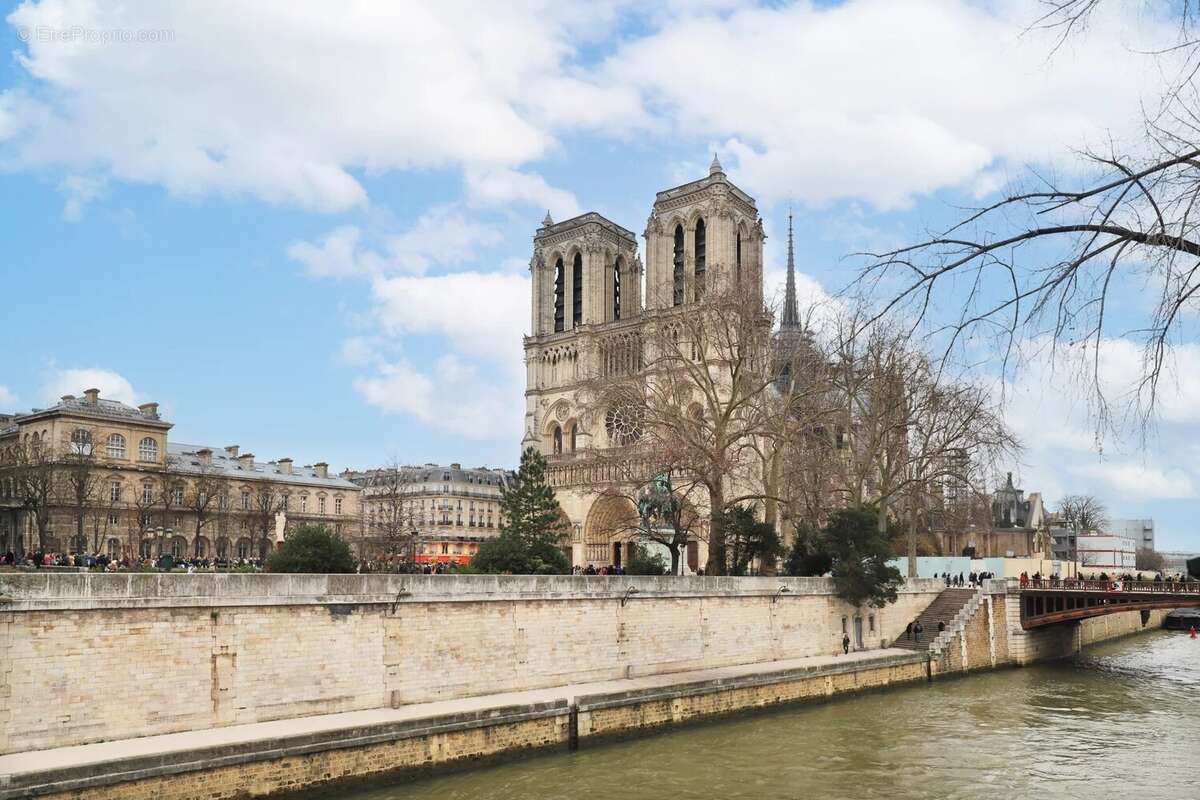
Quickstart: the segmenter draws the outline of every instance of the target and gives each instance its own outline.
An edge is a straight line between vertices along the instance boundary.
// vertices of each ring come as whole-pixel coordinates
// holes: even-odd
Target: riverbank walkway
[[[434,734],[445,731],[566,714],[571,707],[585,708],[587,697],[610,703],[622,694],[642,701],[762,685],[926,661],[926,656],[906,650],[889,648],[699,670],[653,675],[414,704],[181,732],[0,756],[0,799],[38,796],[167,775],[183,773]]]

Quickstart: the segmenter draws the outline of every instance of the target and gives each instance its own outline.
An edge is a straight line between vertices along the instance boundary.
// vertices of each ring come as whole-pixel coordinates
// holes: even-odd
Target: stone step
[[[914,625],[919,621],[923,629],[919,641],[915,638],[907,638],[902,632],[890,646],[897,648],[925,652],[939,634],[938,626],[939,622],[948,627],[961,610],[976,594],[976,589],[958,588],[947,588],[922,612],[912,621]]]

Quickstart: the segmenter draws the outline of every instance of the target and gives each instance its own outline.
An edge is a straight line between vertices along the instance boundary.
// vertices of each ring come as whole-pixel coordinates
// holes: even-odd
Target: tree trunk
[[[774,496],[778,493],[780,466],[780,453],[775,452],[770,459],[769,476],[767,483],[767,494],[771,495],[764,501],[764,522],[770,525],[780,536],[780,540],[786,546],[783,537],[778,525],[779,511],[779,505]],[[773,576],[777,574],[777,561],[774,552],[762,556],[760,567],[760,573],[765,576]]]
[[[915,520],[915,512],[910,509],[908,516],[907,535],[907,576],[910,578],[917,578],[917,536]]]
[[[708,482],[708,490],[710,510],[709,551],[705,571],[706,575],[726,575],[726,556],[725,537],[723,517],[724,506],[723,493],[723,483],[719,475],[716,479]]]
[[[669,550],[671,557],[671,575],[675,576],[679,574],[680,558],[681,560],[679,544],[673,542],[670,546]]]

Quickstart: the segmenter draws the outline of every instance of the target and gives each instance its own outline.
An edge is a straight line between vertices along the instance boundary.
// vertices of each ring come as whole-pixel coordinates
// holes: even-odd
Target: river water
[[[482,800],[708,798],[843,798],[893,800],[912,798],[1055,798],[1098,800],[1127,796],[1200,799],[1200,642],[1180,633],[1156,632],[1091,647],[1071,661],[990,672],[680,728],[641,738],[584,747],[576,753],[558,752],[442,776],[402,781],[393,785],[337,796],[354,800]]]

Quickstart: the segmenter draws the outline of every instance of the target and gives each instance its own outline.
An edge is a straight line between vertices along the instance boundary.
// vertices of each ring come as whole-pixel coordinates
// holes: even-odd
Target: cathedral
[[[657,193],[644,232],[644,264],[635,233],[593,211],[558,223],[548,214],[533,238],[531,334],[523,340],[527,373],[523,447],[534,447],[547,457],[549,478],[570,524],[570,558],[574,566],[619,564],[628,559],[638,535],[629,521],[637,516],[630,498],[639,487],[620,486],[621,477],[606,471],[605,451],[636,446],[639,426],[618,408],[593,407],[585,383],[594,376],[636,375],[642,370],[645,327],[658,315],[687,313],[687,306],[703,301],[705,293],[736,284],[747,287],[762,301],[764,231],[754,199],[730,182],[715,155],[706,177]],[[693,572],[707,557],[701,535],[687,545],[686,564]]]

